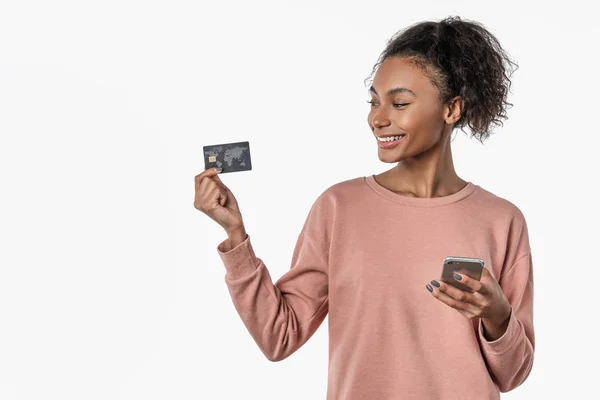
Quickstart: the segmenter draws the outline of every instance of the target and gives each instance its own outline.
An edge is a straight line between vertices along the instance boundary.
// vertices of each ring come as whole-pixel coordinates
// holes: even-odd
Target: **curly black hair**
[[[495,36],[488,31],[482,24],[455,16],[451,16],[438,21],[426,21],[414,24],[398,32],[387,41],[387,45],[366,81],[372,82],[372,77],[380,65],[390,57],[401,57],[409,60],[428,77],[440,93],[440,100],[443,104],[459,94],[463,100],[463,108],[460,119],[453,126],[464,131],[465,124],[470,128],[472,137],[476,137],[481,143],[493,133],[490,129],[490,124],[503,125],[501,119],[507,119],[506,108],[514,106],[506,100],[511,85],[510,76],[519,67],[509,57]]]

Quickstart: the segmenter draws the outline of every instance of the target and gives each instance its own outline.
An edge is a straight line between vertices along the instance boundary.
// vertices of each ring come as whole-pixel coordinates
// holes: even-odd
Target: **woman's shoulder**
[[[330,209],[337,208],[342,205],[348,204],[350,201],[358,199],[362,197],[362,192],[366,186],[364,182],[365,177],[355,177],[324,185],[324,189],[320,190],[313,206]]]
[[[361,176],[359,177],[350,178],[340,181],[338,181],[330,185],[326,190],[326,191],[342,193],[355,190],[362,190],[364,187],[364,182],[366,177]]]
[[[476,201],[489,210],[493,210],[497,213],[501,213],[515,219],[525,219],[523,212],[514,200],[509,200],[508,198],[477,185],[478,190],[476,192],[474,197]]]
[[[364,176],[350,178],[335,182],[327,185],[325,189],[321,192],[320,197],[337,198],[337,199],[350,197],[351,198],[356,198],[359,193],[364,190],[366,185]]]

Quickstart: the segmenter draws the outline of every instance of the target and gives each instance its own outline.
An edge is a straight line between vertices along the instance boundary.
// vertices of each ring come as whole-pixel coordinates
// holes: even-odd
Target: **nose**
[[[371,123],[373,127],[373,128],[377,129],[381,127],[387,126],[391,123],[385,112],[380,108],[380,109],[372,111],[370,115]]]

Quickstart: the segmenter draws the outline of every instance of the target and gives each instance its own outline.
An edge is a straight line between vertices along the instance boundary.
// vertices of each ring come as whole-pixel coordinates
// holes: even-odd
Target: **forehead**
[[[385,60],[379,67],[376,73],[372,84],[378,95],[383,96],[387,90],[396,87],[405,87],[413,91],[419,97],[431,95],[437,95],[437,90],[426,75],[410,61],[404,58],[392,57]]]

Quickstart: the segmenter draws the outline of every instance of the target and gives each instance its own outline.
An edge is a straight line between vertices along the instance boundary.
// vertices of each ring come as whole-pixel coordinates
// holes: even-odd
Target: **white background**
[[[520,65],[514,76],[507,121],[484,146],[458,130],[452,146],[457,174],[516,204],[527,217],[534,259],[536,353],[533,371],[525,383],[502,398],[588,398],[597,389],[598,247],[598,55],[599,27],[590,2],[570,1],[559,7],[550,2],[402,1],[237,1],[233,2],[161,1],[0,1],[0,399],[325,399],[327,376],[327,320],[300,350],[282,362],[271,363],[262,355],[234,309],[224,281],[225,270],[215,248],[227,236],[221,227],[193,207],[195,175],[204,170],[203,145],[249,140],[254,170],[221,176],[237,197],[257,255],[265,261],[274,281],[289,269],[294,243],[314,199],[335,182],[385,171],[394,165],[378,161],[376,143],[367,125],[368,99],[364,81],[390,36],[414,22],[454,15],[484,23]]]

